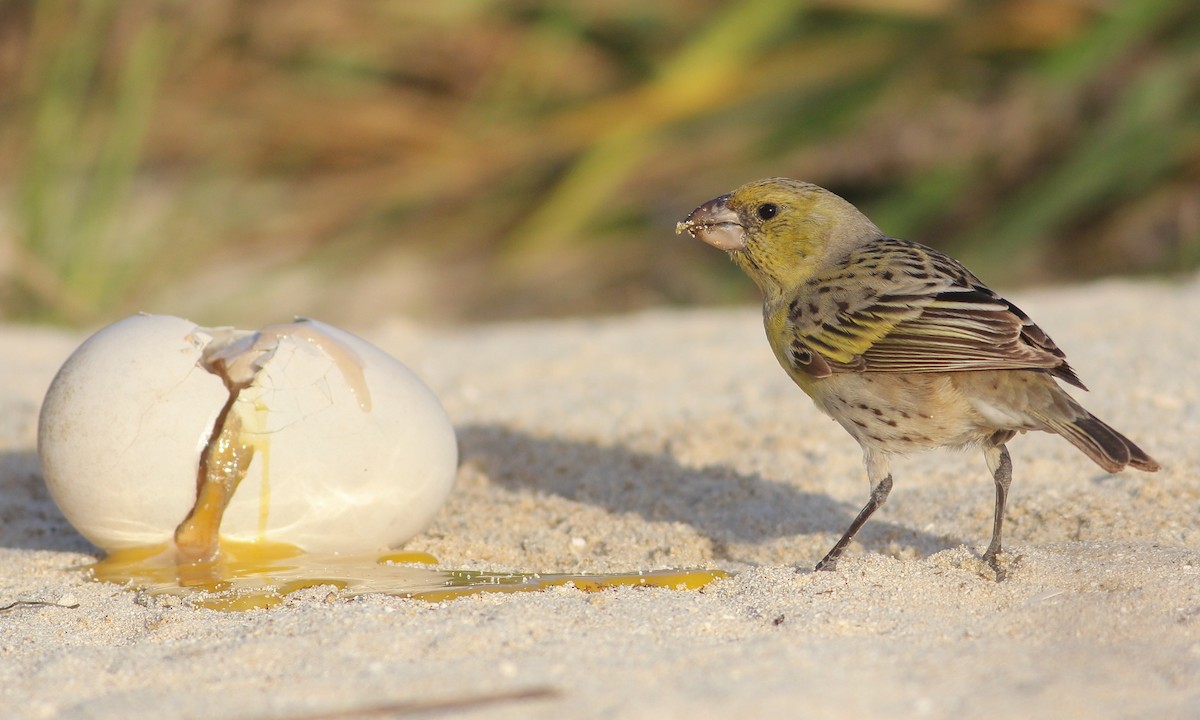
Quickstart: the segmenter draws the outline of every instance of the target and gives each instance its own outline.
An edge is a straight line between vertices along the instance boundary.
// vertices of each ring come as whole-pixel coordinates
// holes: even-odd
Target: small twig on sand
[[[27,600],[18,600],[4,606],[0,606],[0,612],[6,612],[21,607],[37,607],[41,606],[65,608],[68,609],[74,609],[79,607],[79,603],[67,604],[51,601]]]
[[[286,720],[345,720],[383,716],[410,716],[427,713],[454,711],[484,707],[506,702],[514,702],[528,700],[555,699],[562,696],[562,692],[556,688],[546,687],[536,687],[527,689],[483,695],[432,700],[401,702],[375,706],[347,709],[308,715],[289,716]]]

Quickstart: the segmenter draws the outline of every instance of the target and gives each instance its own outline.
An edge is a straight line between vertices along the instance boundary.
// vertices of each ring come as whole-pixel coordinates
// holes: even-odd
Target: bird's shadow
[[[837,539],[857,513],[860,506],[837,501],[827,495],[810,492],[754,474],[743,474],[724,466],[686,467],[666,453],[649,453],[559,437],[537,436],[500,425],[466,425],[458,428],[461,458],[482,467],[492,483],[511,490],[542,493],[596,506],[617,514],[632,513],[651,521],[686,523],[711,541],[717,559],[731,559],[724,550],[734,543],[759,543],[786,536],[822,533]],[[960,540],[926,533],[875,517],[856,538],[870,551],[879,551],[896,543],[927,554],[962,544]],[[796,558],[801,565],[820,558]]]
[[[596,506],[614,514],[634,514],[650,521],[683,523],[710,540],[717,559],[730,559],[724,548],[736,543],[759,543],[782,537],[818,533],[837,537],[857,513],[858,506],[751,474],[746,474],[718,465],[695,468],[682,465],[667,453],[647,453],[613,445],[549,436],[539,436],[499,425],[462,425],[457,431],[462,461],[483,466],[491,482],[509,490],[542,493]],[[0,548],[96,554],[97,550],[73,529],[52,500],[41,477],[38,457],[34,451],[0,451]],[[879,551],[896,542],[926,554],[961,544],[957,539],[925,533],[875,517],[857,537],[868,550]],[[802,564],[817,558],[796,558]]]

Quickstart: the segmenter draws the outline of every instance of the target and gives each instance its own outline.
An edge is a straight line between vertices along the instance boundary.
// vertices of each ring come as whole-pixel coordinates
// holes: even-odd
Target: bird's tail
[[[1050,430],[1064,437],[1108,472],[1116,473],[1128,466],[1144,471],[1153,472],[1161,469],[1158,463],[1129,439],[1073,402],[1076,417],[1067,418],[1039,415],[1039,419],[1043,421]]]

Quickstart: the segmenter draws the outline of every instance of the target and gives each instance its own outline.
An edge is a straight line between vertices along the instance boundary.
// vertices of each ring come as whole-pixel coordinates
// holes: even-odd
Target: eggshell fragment
[[[122,320],[94,334],[67,360],[48,390],[40,419],[39,444],[43,473],[50,493],[69,521],[89,540],[107,550],[166,543],[196,502],[200,458],[219,424],[234,415],[241,423],[241,437],[256,449],[249,468],[233,494],[220,525],[220,536],[235,540],[285,542],[313,552],[361,552],[399,545],[426,527],[451,490],[458,456],[453,428],[433,393],[404,365],[361,338],[316,321],[303,320],[250,333],[223,328],[201,328],[188,321],[168,316],[139,315]]]

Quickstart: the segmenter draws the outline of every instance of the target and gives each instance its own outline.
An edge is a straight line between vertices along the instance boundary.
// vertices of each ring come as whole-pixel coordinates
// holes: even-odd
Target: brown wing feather
[[[855,251],[831,273],[813,279],[789,306],[788,321],[799,360],[811,352],[825,361],[797,363],[799,370],[811,372],[814,365],[827,372],[939,372],[1008,369],[1040,369],[1081,388],[1085,388],[1066,361],[1064,353],[1023,311],[990,289],[958,262],[932,249],[905,241],[883,238]]]

